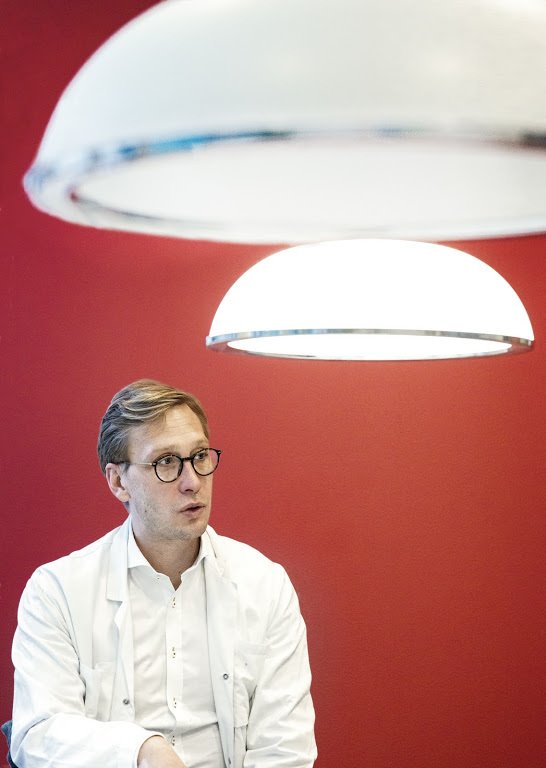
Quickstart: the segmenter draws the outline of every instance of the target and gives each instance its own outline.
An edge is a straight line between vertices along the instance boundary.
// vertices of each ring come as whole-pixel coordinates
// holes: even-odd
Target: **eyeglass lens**
[[[211,474],[217,468],[219,461],[219,452],[213,449],[203,449],[188,459],[183,459],[176,455],[172,455],[164,456],[155,463],[155,470],[158,478],[164,482],[172,482],[178,478],[182,472],[184,460],[190,461],[194,470],[198,475],[205,476]]]

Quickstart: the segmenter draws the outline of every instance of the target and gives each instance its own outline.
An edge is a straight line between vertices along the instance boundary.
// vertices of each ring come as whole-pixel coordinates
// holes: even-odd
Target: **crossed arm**
[[[145,741],[140,748],[137,759],[137,764],[138,768],[188,768],[177,755],[168,742],[161,736],[154,735]]]

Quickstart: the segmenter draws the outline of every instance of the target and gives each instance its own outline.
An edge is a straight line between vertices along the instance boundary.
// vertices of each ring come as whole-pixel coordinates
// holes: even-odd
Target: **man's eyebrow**
[[[153,447],[146,451],[145,456],[150,458],[167,454],[182,455],[177,446],[171,443],[166,445]],[[193,446],[190,450],[190,454],[200,449],[209,447],[209,442],[205,437],[194,442]]]

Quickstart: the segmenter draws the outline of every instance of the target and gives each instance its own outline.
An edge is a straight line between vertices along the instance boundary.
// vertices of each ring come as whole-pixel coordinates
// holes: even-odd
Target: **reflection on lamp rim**
[[[342,137],[362,140],[383,139],[420,139],[481,145],[485,144],[496,145],[521,150],[542,150],[546,148],[546,133],[515,132],[492,130],[461,131],[419,128],[410,126],[391,125],[376,128],[354,127],[300,130],[296,129],[244,131],[187,135],[177,135],[169,138],[130,144],[125,143],[102,150],[96,146],[86,154],[67,160],[62,164],[37,162],[25,174],[25,186],[30,193],[38,190],[44,182],[61,174],[66,165],[76,175],[98,169],[108,169],[124,163],[169,153],[189,152],[199,147],[217,144],[223,142],[278,141],[298,139],[334,139]]]
[[[366,329],[344,328],[332,328],[328,329],[286,329],[239,332],[206,337],[206,346],[216,351],[222,351],[259,356],[283,357],[297,359],[315,359],[314,355],[304,355],[262,352],[258,350],[247,350],[231,345],[232,342],[254,339],[302,336],[335,335],[401,336],[450,338],[492,342],[508,346],[504,348],[487,352],[467,353],[465,357],[480,357],[504,354],[515,354],[528,351],[533,347],[534,341],[529,339],[492,334],[446,331],[441,331],[410,329]],[[446,359],[443,355],[426,359]]]
[[[477,220],[438,221],[392,224],[351,222],[350,226],[321,225],[315,233],[316,225],[291,224],[281,221],[275,223],[271,233],[266,225],[260,227],[186,215],[176,216],[133,210],[129,206],[108,204],[88,193],[84,186],[98,174],[114,172],[142,161],[166,157],[185,156],[212,147],[281,145],[301,141],[318,142],[327,149],[328,143],[339,140],[357,143],[378,142],[423,149],[429,145],[456,148],[462,152],[486,149],[514,153],[515,157],[543,156],[546,140],[546,134],[490,129],[467,131],[419,128],[410,126],[386,125],[378,127],[342,127],[307,130],[295,129],[241,131],[171,136],[165,139],[102,148],[98,146],[88,152],[70,155],[60,160],[46,162],[38,160],[24,176],[24,189],[37,206],[47,212],[54,212],[52,201],[61,201],[69,220],[101,226],[107,225],[115,229],[140,231],[158,234],[235,242],[306,242],[316,239],[372,236],[381,237],[392,236],[424,240],[451,240],[535,233],[544,231],[544,213],[533,211],[506,216],[492,216],[482,213]]]

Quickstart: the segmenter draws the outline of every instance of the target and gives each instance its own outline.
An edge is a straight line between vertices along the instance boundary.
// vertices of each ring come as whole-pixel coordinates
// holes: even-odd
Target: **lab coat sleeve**
[[[13,660],[15,671],[13,726],[11,750],[14,761],[20,768],[40,768],[53,765],[57,768],[130,768],[135,765],[140,745],[153,734],[131,722],[102,722],[90,716],[87,688],[75,641],[69,609],[60,585],[50,573],[37,571],[26,586],[20,602],[17,627],[13,645]],[[89,595],[81,594],[81,601],[89,599]]]
[[[246,738],[246,752],[243,763],[244,768],[311,768],[317,756],[314,734],[314,711],[310,691],[311,679],[306,636],[306,630],[295,591],[282,567],[276,565],[278,581],[271,605],[266,641],[266,651],[262,669],[251,702]]]

